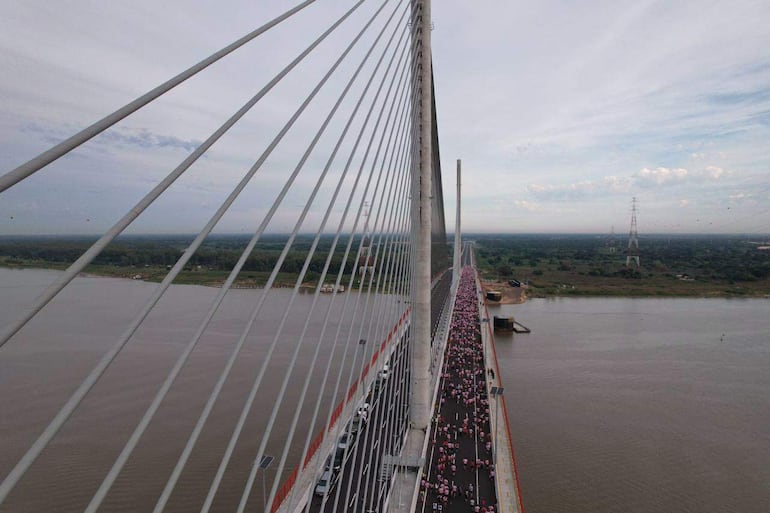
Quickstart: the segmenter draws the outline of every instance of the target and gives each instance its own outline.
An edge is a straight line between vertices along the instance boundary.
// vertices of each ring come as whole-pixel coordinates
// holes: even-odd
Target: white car
[[[386,363],[381,371],[378,372],[378,378],[380,378],[384,380],[388,379],[389,375],[389,365]]]
[[[319,496],[323,496],[329,493],[334,483],[333,482],[334,476],[333,472],[329,470],[325,470],[320,478],[317,483],[314,493]]]

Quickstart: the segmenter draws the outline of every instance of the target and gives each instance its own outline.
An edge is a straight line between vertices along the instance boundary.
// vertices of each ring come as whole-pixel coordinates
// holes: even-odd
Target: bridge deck
[[[409,382],[408,349],[404,341],[410,325],[411,308],[408,308],[382,345],[378,369],[383,361],[389,364],[393,376],[382,389],[372,389],[376,372],[362,375],[352,386],[345,399],[336,408],[332,423],[325,432],[320,430],[313,445],[314,452],[307,457],[303,466],[297,468],[284,483],[273,506],[273,512],[294,513],[304,511],[306,504],[310,502],[309,512],[350,512],[378,510],[390,499],[391,479],[398,480],[402,475],[395,470],[400,466],[387,461],[396,457],[385,452],[400,453],[402,430],[406,425],[406,410],[398,412],[398,440],[394,446],[392,441],[380,443],[384,438],[380,428],[384,428],[390,416],[381,410],[392,409],[395,399],[406,408],[406,398],[395,398],[400,392],[396,382]],[[333,454],[339,436],[347,427],[334,428],[338,419],[344,427],[362,401],[370,404],[369,417],[371,421],[353,438],[352,447],[346,454],[342,468],[334,473],[332,485],[326,496],[310,495],[318,480],[321,466],[328,455]],[[434,335],[434,365],[440,365],[447,329],[444,309],[450,290],[452,274],[448,269],[436,275],[432,285],[432,301],[431,324]],[[399,486],[398,497],[401,502],[407,499],[405,490],[413,488],[413,484]],[[285,497],[290,496],[294,488],[298,500],[283,501]],[[370,491],[366,493],[356,491],[360,482]],[[402,373],[399,369],[403,363],[406,367]],[[372,369],[374,365],[375,354],[372,361]]]
[[[465,267],[458,289],[437,406],[438,412],[433,422],[428,455],[428,467],[422,481],[418,511],[466,512],[478,505],[481,511],[496,511],[495,469],[491,447],[491,420],[486,380],[487,368],[480,331],[475,274],[472,268]]]

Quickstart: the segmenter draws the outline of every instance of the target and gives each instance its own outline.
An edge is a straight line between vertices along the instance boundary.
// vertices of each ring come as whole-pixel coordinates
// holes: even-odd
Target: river
[[[770,504],[770,300],[577,298],[548,300],[536,299],[521,305],[501,306],[489,312],[513,314],[533,331],[528,335],[498,336],[497,347],[520,474],[523,499],[527,513],[769,512]],[[2,507],[1,512],[82,511],[214,296],[216,288],[174,285],[165,299]],[[157,284],[109,278],[79,277],[48,309],[0,351],[0,475],[5,475],[74,389],[141,308]],[[150,511],[261,290],[235,290],[226,301],[108,497],[102,511]],[[291,291],[273,289],[254,330],[173,495],[167,511],[190,511],[199,509],[248,390],[274,333],[270,331],[284,311]],[[280,344],[276,350],[277,369],[267,373],[234,460],[217,495],[213,511],[231,511],[237,503],[283,374],[293,346]],[[58,274],[53,271],[0,269],[0,327],[9,324]],[[294,340],[307,316],[311,295],[300,294],[282,339]],[[293,410],[282,407],[267,452],[278,457]],[[296,400],[312,351],[301,351],[288,393]],[[311,399],[317,398],[321,372],[334,342],[327,336],[311,386]],[[367,337],[375,341],[393,320],[382,320]],[[352,358],[333,358],[332,373],[351,364]],[[261,479],[252,496],[252,504],[261,503]],[[268,489],[275,475],[275,462],[266,475]],[[290,453],[288,469],[299,459],[298,449]],[[334,400],[329,389],[323,395],[324,408]],[[339,303],[333,311],[335,320],[345,317]],[[319,331],[321,322],[313,315],[310,329]],[[303,441],[307,424],[298,427]],[[302,420],[312,412],[305,405]]]
[[[532,330],[532,334],[497,335],[496,344],[520,475],[524,507],[528,513],[706,512],[767,513],[770,505],[770,299],[692,299],[566,298],[529,300],[526,304],[490,307],[490,315],[511,315]]]
[[[268,493],[273,482],[282,483],[300,459],[317,397],[321,397],[320,419],[311,432],[318,433],[328,411],[348,390],[351,365],[357,377],[406,305],[394,296],[372,295],[379,305],[393,306],[381,317],[365,313],[363,300],[356,311],[356,293],[339,294],[331,309],[331,321],[321,342],[316,366],[310,365],[331,295],[321,295],[314,313],[310,311],[313,294],[299,293],[288,311],[291,289],[272,289],[186,466],[165,511],[178,512],[199,511],[249,391],[274,338],[278,341],[217,496],[212,511],[235,511],[287,370],[292,369],[283,401],[265,451],[276,459],[264,475]],[[180,353],[191,338],[219,289],[181,284],[172,286],[132,339],[3,504],[0,512],[26,513],[83,511]],[[118,339],[157,287],[154,283],[102,277],[79,277],[0,351],[0,478],[6,475],[97,362]],[[231,290],[116,482],[100,511],[121,512],[151,511],[209,395],[263,290]],[[0,327],[7,327],[58,275],[57,271],[0,269]],[[276,481],[277,467],[304,382],[309,375],[311,381],[284,471]],[[300,351],[295,365],[289,365],[306,318],[311,336]],[[250,496],[249,510],[262,509],[262,480],[260,474]],[[328,362],[331,379],[321,395],[321,381]],[[280,318],[290,311],[283,332],[276,338]],[[341,370],[341,385],[334,396],[334,383]],[[344,327],[339,338],[335,336],[339,324]],[[348,340],[346,357],[341,356]]]

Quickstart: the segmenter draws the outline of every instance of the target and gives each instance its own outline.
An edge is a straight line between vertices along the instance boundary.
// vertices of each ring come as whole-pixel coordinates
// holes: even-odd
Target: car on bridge
[[[370,405],[368,402],[364,402],[358,409],[350,423],[350,427],[349,431],[355,434],[360,430],[362,426],[365,426],[368,420]]]
[[[336,474],[329,470],[325,470],[322,475],[317,482],[316,486],[314,491],[315,495],[322,496],[326,495],[330,492],[336,481]]]

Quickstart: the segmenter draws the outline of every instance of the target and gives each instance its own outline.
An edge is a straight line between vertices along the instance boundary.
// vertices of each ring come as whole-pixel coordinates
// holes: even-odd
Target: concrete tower
[[[456,221],[454,241],[453,283],[458,283],[459,281],[461,265],[461,160],[457,158],[457,181],[456,204]]]

